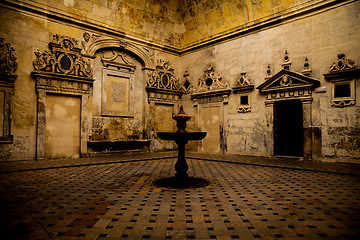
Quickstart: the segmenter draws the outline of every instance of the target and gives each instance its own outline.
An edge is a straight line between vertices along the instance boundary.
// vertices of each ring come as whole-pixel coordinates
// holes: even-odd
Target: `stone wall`
[[[320,81],[320,86],[326,87],[326,92],[312,93],[311,111],[313,139],[313,158],[342,161],[350,161],[359,157],[359,108],[360,104],[357,99],[355,106],[340,108],[331,107],[331,83],[322,75],[329,72],[331,66],[337,59],[338,53],[346,53],[347,57],[360,64],[360,49],[358,44],[359,34],[359,3],[353,3],[346,6],[319,13],[293,22],[272,28],[184,55],[181,59],[181,72],[189,71],[192,86],[197,87],[198,81],[207,65],[212,63],[218,73],[233,87],[244,71],[256,87],[263,83],[267,77],[267,66],[271,65],[272,75],[281,70],[285,51],[288,52],[291,64],[290,70],[301,73],[304,69],[304,63],[306,56],[311,66],[311,76]],[[268,144],[272,141],[271,129],[267,120],[266,96],[255,89],[250,94],[251,112],[237,113],[238,101],[237,94],[230,93],[228,104],[224,105],[225,152],[235,154],[271,156],[272,146]],[[189,115],[195,115],[197,110],[191,107],[190,97],[183,96]],[[360,90],[359,86],[356,86],[356,95]],[[355,80],[357,85],[359,80]]]
[[[86,1],[82,0],[48,1],[18,1],[6,0],[0,6],[0,33],[16,51],[18,67],[15,73],[17,77],[14,83],[14,93],[11,97],[11,113],[10,117],[12,141],[0,145],[0,155],[1,159],[18,160],[35,159],[39,155],[38,120],[42,105],[38,98],[47,99],[37,93],[36,78],[30,74],[34,71],[33,61],[37,58],[34,52],[48,50],[54,35],[67,36],[78,40],[81,48],[81,56],[90,61],[93,70],[91,90],[81,97],[81,136],[80,153],[87,155],[93,150],[82,143],[102,141],[106,144],[144,144],[154,151],[171,149],[174,145],[157,140],[155,131],[170,129],[162,124],[171,122],[171,118],[161,122],[161,116],[171,117],[169,111],[177,112],[180,103],[192,118],[188,123],[188,131],[198,131],[209,122],[213,121],[219,124],[217,139],[208,144],[220,144],[213,149],[222,153],[263,156],[274,156],[273,108],[266,94],[259,91],[258,87],[287,66],[291,72],[301,74],[311,69],[310,78],[320,81],[321,90],[312,89],[304,106],[306,144],[307,151],[312,159],[357,162],[360,156],[359,122],[360,90],[358,80],[354,81],[356,101],[352,105],[344,107],[332,106],[333,83],[324,77],[341,52],[360,66],[360,48],[358,42],[360,36],[359,3],[355,1],[342,1],[337,4],[333,1],[174,1]],[[203,95],[196,93],[200,79],[206,84],[204,73],[209,66],[213,66],[215,70],[213,81],[218,80],[228,84],[220,95]],[[180,89],[171,91],[149,87],[149,77],[161,67],[178,81]],[[187,146],[188,150],[207,151],[201,143],[190,142]],[[212,117],[205,113],[215,112],[220,116]],[[303,67],[307,58],[310,68]],[[306,14],[301,11],[309,9],[313,9]],[[242,96],[246,104],[241,106]],[[286,55],[291,60],[283,60]]]

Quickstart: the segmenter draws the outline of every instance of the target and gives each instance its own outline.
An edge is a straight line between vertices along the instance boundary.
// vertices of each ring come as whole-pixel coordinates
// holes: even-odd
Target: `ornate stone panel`
[[[173,68],[171,68],[168,61],[159,60],[155,70],[156,71],[148,72],[147,85],[146,90],[148,93],[148,102],[172,102],[174,103],[179,101],[182,94],[183,94],[182,87],[179,82],[179,80],[175,77]]]
[[[360,78],[360,69],[356,66],[354,61],[350,59],[346,58],[345,54],[338,54],[338,60],[332,64],[328,73],[324,74],[325,78],[331,82],[331,90],[332,94],[331,103],[333,107],[339,107],[341,108],[355,105],[356,101],[355,86],[355,81]]]
[[[228,97],[231,92],[231,88],[229,88],[229,86],[228,82],[224,81],[221,75],[220,74],[216,76],[215,73],[215,69],[212,65],[208,65],[204,71],[204,73],[203,77],[198,80],[198,87],[194,89],[193,94],[192,92],[191,98],[195,101],[197,100],[195,99],[205,98],[209,98],[215,100],[215,99],[223,102],[226,103],[228,102]],[[212,98],[210,97],[215,97],[213,96],[224,96],[221,98]]]
[[[32,73],[36,80],[36,90],[38,94],[37,125],[37,159],[45,159],[45,140],[46,108],[46,94],[76,95],[81,97],[80,113],[80,155],[87,155],[87,147],[88,119],[87,115],[88,103],[88,99],[91,92],[93,80],[92,76],[93,72],[90,60],[81,54],[81,46],[78,40],[70,37],[54,34],[49,43],[49,49],[44,51],[37,50],[35,53],[36,58],[33,62],[34,70]]]
[[[13,136],[11,133],[11,99],[13,94],[14,88],[14,84],[16,77],[18,76],[14,74],[17,69],[17,59],[16,52],[10,43],[6,43],[3,37],[0,36],[0,144],[5,143],[13,143]]]
[[[117,49],[111,50],[103,50],[101,53],[101,60],[103,64],[102,90],[101,97],[102,95],[101,114],[104,116],[110,116],[133,117],[134,102],[133,97],[134,86],[135,60],[124,52]]]

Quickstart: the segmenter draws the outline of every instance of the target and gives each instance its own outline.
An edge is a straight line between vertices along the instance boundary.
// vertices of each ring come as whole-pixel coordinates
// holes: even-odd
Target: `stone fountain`
[[[207,133],[205,132],[186,132],[186,123],[192,116],[185,114],[182,105],[178,114],[172,117],[177,122],[177,126],[178,130],[175,132],[158,132],[157,135],[160,139],[165,140],[170,140],[174,141],[178,146],[178,156],[177,161],[175,165],[175,177],[171,178],[166,178],[160,179],[154,182],[155,185],[163,187],[178,188],[186,188],[201,187],[210,184],[204,179],[192,177],[189,177],[187,173],[188,167],[185,156],[185,147],[189,140],[200,140],[204,139]]]

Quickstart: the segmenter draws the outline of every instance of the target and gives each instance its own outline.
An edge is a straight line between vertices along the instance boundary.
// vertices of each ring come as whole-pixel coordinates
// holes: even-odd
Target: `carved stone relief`
[[[328,73],[324,74],[325,78],[331,82],[332,92],[332,96],[331,103],[333,107],[337,107],[341,108],[355,105],[356,103],[355,84],[355,80],[360,77],[360,69],[356,66],[354,61],[350,59],[346,58],[345,54],[338,54],[338,60],[332,64]]]
[[[155,71],[149,72],[147,78],[147,85],[146,89],[148,93],[148,101],[163,102],[178,102],[183,92],[182,87],[179,82],[179,80],[175,77],[173,68],[171,68],[168,61],[159,60],[157,65]]]
[[[13,94],[14,88],[14,84],[16,77],[18,76],[14,74],[17,69],[18,64],[16,63],[17,57],[15,49],[10,45],[12,44],[4,42],[4,37],[0,36],[0,144],[5,143],[13,143],[13,137],[11,134],[11,99]]]
[[[194,90],[191,96],[192,98],[195,102],[199,99],[198,101],[202,102],[203,101],[220,101],[226,103],[228,102],[228,97],[231,92],[228,82],[224,81],[221,75],[220,74],[216,76],[215,73],[215,69],[212,65],[208,65],[204,71],[204,73],[203,77],[198,80],[198,87],[193,89]],[[204,99],[201,98],[206,98]]]
[[[83,40],[81,41],[82,49],[82,55],[94,58],[96,53],[99,49],[110,48],[114,48],[123,49],[131,52],[138,56],[143,62],[143,66],[145,69],[154,70],[154,50],[148,47],[140,45],[121,39],[117,39],[101,35],[93,34],[84,31],[83,36]]]

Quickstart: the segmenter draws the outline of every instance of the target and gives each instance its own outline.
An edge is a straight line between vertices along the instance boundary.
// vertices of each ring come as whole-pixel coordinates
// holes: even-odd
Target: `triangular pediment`
[[[313,88],[319,85],[320,81],[302,74],[284,69],[283,69],[268,79],[263,83],[259,86],[257,88],[261,92],[274,92],[298,89],[302,89]]]

